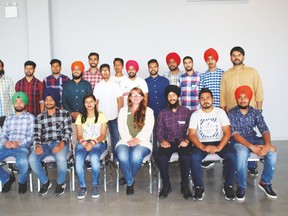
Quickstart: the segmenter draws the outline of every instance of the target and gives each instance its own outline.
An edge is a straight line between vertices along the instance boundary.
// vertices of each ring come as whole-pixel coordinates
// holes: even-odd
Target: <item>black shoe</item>
[[[55,194],[59,196],[63,195],[65,191],[66,185],[65,183],[61,184],[57,184],[55,190]]]
[[[121,185],[125,185],[126,183],[126,181],[124,177],[121,177],[119,180],[119,184]]]
[[[9,163],[8,168],[9,171],[15,173],[19,173],[19,170],[17,166],[15,166],[17,165],[13,163]]]
[[[204,187],[203,187],[198,186],[194,187],[195,192],[193,198],[195,200],[203,200],[204,194]]]
[[[92,169],[91,164],[91,162],[89,161],[85,161],[85,165],[87,170],[91,170]]]
[[[233,186],[229,185],[227,185],[223,187],[223,192],[225,195],[225,199],[228,200],[235,200],[235,195],[233,190]]]
[[[129,186],[127,185],[126,191],[126,195],[133,195],[134,193],[134,186],[135,180],[131,186]]]
[[[171,193],[172,189],[171,190],[171,185],[170,184],[167,186],[163,186],[163,187],[159,194],[159,198],[167,198],[169,193]]]
[[[248,167],[247,169],[250,176],[253,176],[251,177],[256,178],[259,174],[257,168],[258,167]]]
[[[21,194],[23,194],[27,192],[27,182],[26,182],[22,184],[20,182],[19,184],[18,193]]]
[[[48,182],[42,185],[40,189],[39,194],[41,194],[43,196],[47,194],[49,189],[52,185],[48,179]]]
[[[10,175],[10,176],[9,180],[5,183],[2,189],[2,192],[5,193],[9,192],[11,188],[11,186],[15,180],[15,177]]]
[[[181,192],[183,195],[184,199],[189,199],[190,196],[192,198],[193,197],[191,192],[188,186],[182,186],[181,188]]]
[[[262,182],[259,182],[258,186],[265,192],[266,196],[270,197],[271,198],[275,198],[273,199],[277,198],[277,194],[273,191],[272,186],[272,184],[266,184]]]
[[[204,169],[208,169],[213,167],[215,164],[213,161],[205,161],[201,163],[201,167]]]
[[[239,201],[244,201],[245,199],[245,188],[238,186],[237,185],[236,195],[236,199]]]

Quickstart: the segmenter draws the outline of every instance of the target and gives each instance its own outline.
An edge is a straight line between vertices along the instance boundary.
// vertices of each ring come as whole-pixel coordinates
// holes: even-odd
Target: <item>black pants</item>
[[[6,116],[1,116],[0,119],[0,127],[2,128],[3,127]]]

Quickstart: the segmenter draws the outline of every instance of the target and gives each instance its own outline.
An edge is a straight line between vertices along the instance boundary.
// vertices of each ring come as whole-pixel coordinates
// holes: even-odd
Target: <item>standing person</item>
[[[116,152],[120,167],[127,185],[126,194],[129,195],[134,195],[134,189],[135,177],[138,171],[142,164],[144,158],[151,153],[152,149],[152,144],[150,140],[152,134],[154,123],[154,119],[153,110],[146,106],[145,97],[143,92],[139,87],[135,87],[130,90],[128,97],[128,105],[120,109],[118,120],[119,130],[120,136],[120,140],[116,146]]]
[[[271,143],[271,139],[270,132],[265,122],[261,112],[249,105],[253,97],[253,91],[248,85],[239,86],[235,91],[235,97],[237,105],[227,113],[231,123],[232,133],[231,144],[235,147],[237,154],[237,183],[236,198],[242,202],[245,198],[245,189],[247,188],[246,175],[247,175],[246,170],[248,158],[251,152],[256,154],[261,157],[264,157],[264,166],[262,175],[258,186],[263,190],[268,197],[273,198],[277,198],[277,194],[273,191],[271,182],[274,174],[277,154],[276,148]],[[256,127],[258,128],[262,136],[258,137],[254,129]]]
[[[117,158],[116,157],[115,147],[119,140],[119,136],[118,125],[117,120],[119,111],[123,105],[123,100],[120,88],[120,86],[115,82],[110,79],[110,66],[107,64],[103,64],[100,66],[100,70],[102,77],[102,81],[101,81],[95,86],[94,93],[98,107],[99,111],[103,112],[107,118],[108,120],[108,126],[110,134],[111,140],[111,146],[113,155],[113,160]]]
[[[209,153],[215,153],[224,159],[225,164],[224,169],[224,184],[223,191],[227,200],[235,200],[234,190],[233,192],[234,179],[236,168],[236,153],[234,149],[228,142],[231,135],[230,122],[224,110],[213,106],[213,94],[208,88],[202,88],[199,94],[199,97],[201,108],[192,114],[189,125],[189,138],[193,145],[191,156],[191,173],[195,191],[193,199],[198,200],[202,200],[204,195],[204,187],[201,169],[201,162]]]
[[[128,77],[124,74],[123,75],[124,60],[121,58],[115,58],[113,62],[114,69],[115,71],[115,75],[113,76],[111,76],[111,80],[112,80],[119,84],[120,86],[121,81],[125,79],[126,78]]]
[[[2,60],[0,60],[0,129],[3,125],[5,120],[5,117],[13,113],[13,104],[11,104],[12,97],[15,92],[14,88],[14,84],[11,78],[3,75],[5,74],[4,68],[4,64]]]
[[[147,104],[148,100],[148,88],[147,84],[144,79],[141,78],[137,76],[137,73],[139,69],[139,67],[138,63],[134,60],[130,60],[126,62],[126,68],[128,76],[128,78],[124,79],[120,84],[121,91],[123,98],[124,102],[124,106],[127,106],[127,99],[131,89],[135,87],[136,87],[140,88],[143,92],[145,97],[145,100],[144,100]]]
[[[15,86],[15,91],[21,91],[25,92],[28,96],[28,103],[26,107],[26,111],[29,112],[35,116],[39,114],[44,111],[44,105],[42,95],[43,97],[43,90],[44,88],[43,83],[34,76],[35,71],[36,67],[36,63],[32,61],[27,61],[24,63],[24,67],[25,77],[17,82]]]
[[[52,74],[45,78],[44,79],[43,81],[44,89],[47,88],[54,88],[58,90],[60,97],[60,101],[58,105],[58,107],[61,107],[62,105],[62,98],[63,86],[71,79],[65,75],[61,73],[61,66],[62,64],[60,60],[58,59],[52,59],[50,62]]]
[[[170,84],[173,85],[178,85],[178,81],[180,76],[182,73],[179,68],[180,62],[181,64],[181,59],[179,55],[173,51],[166,56],[166,62],[170,71],[167,72],[162,75],[168,79]]]
[[[167,104],[167,100],[163,97],[165,88],[169,85],[169,80],[166,78],[158,74],[159,70],[159,65],[157,60],[156,59],[152,59],[148,61],[148,68],[150,75],[149,77],[145,79],[145,80],[147,84],[149,93],[148,96],[148,107],[150,107],[154,112],[155,122],[157,121],[157,118],[160,111],[165,108]],[[154,127],[153,132],[153,156],[156,157],[157,155],[158,149],[156,135],[156,129],[157,125],[155,123]]]
[[[19,186],[18,190],[19,194],[24,194],[27,190],[27,181],[29,165],[28,158],[32,141],[34,126],[34,116],[31,114],[25,111],[25,107],[28,102],[28,96],[23,92],[15,92],[12,98],[12,104],[14,105],[15,113],[7,116],[0,136],[0,161],[1,161],[10,156],[16,157],[16,164],[19,170]],[[15,176],[9,175],[0,165],[0,181],[5,184],[2,189],[2,193],[6,193],[11,190],[11,186],[15,180]]]
[[[193,112],[197,110],[198,108],[199,101],[198,100],[199,87],[200,77],[198,72],[194,71],[193,66],[193,61],[192,57],[188,56],[187,56],[183,58],[183,64],[186,72],[179,76],[178,85],[181,90],[181,95],[180,99],[181,105],[188,108]]]
[[[57,167],[57,184],[55,190],[56,195],[60,195],[64,194],[66,185],[67,161],[67,157],[72,134],[71,121],[71,117],[69,112],[65,110],[57,108],[57,105],[60,100],[59,92],[55,89],[51,88],[46,88],[44,92],[43,96],[45,107],[45,111],[38,115],[35,120],[35,126],[33,140],[34,149],[30,155],[29,159],[29,163],[32,169],[35,173],[39,179],[42,185],[39,192],[43,196],[47,194],[49,189],[52,185],[41,163],[43,159],[49,155],[52,155],[55,159]]]
[[[75,159],[76,171],[78,178],[79,182],[80,190],[77,195],[78,199],[84,199],[87,193],[85,178],[85,174],[84,163],[87,156],[89,155],[89,160],[91,161],[92,173],[92,198],[99,198],[99,187],[100,161],[100,157],[103,152],[107,149],[106,137],[107,123],[107,119],[103,112],[98,112],[96,105],[96,99],[94,95],[88,95],[84,97],[83,106],[84,104],[84,112],[78,116],[76,120],[77,134],[77,138],[78,142],[76,146],[75,153]]]
[[[92,92],[94,89],[96,84],[102,80],[101,74],[98,68],[99,58],[99,54],[95,52],[91,52],[88,56],[88,62],[90,66],[90,68],[86,71],[83,72],[83,80],[89,81],[92,87]]]
[[[165,97],[168,101],[168,107],[160,111],[157,120],[157,139],[160,143],[158,156],[157,158],[157,162],[163,182],[163,186],[161,191],[159,194],[159,198],[166,198],[171,191],[171,185],[169,175],[169,161],[173,153],[177,152],[179,156],[179,160],[181,176],[181,192],[186,200],[193,195],[192,194],[189,188],[190,157],[190,155],[192,146],[188,138],[187,133],[191,112],[188,108],[179,105],[179,99],[181,92],[180,88],[174,85],[170,85],[165,88]]]

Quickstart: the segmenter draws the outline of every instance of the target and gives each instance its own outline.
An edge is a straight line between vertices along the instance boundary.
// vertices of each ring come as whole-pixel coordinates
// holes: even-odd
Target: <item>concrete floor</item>
[[[135,194],[132,196],[125,196],[126,186],[120,186],[120,192],[116,193],[116,177],[114,168],[112,168],[112,176],[108,168],[108,188],[107,192],[103,192],[103,181],[101,177],[100,199],[95,200],[91,198],[91,188],[88,186],[88,194],[84,200],[79,200],[76,198],[78,189],[78,181],[76,181],[76,192],[70,192],[68,186],[64,195],[60,197],[55,196],[54,192],[55,186],[55,169],[49,169],[49,175],[53,185],[48,194],[43,197],[38,195],[36,187],[36,180],[34,175],[34,193],[28,192],[23,195],[18,195],[18,185],[14,183],[10,192],[6,194],[0,194],[0,216],[10,215],[33,216],[33,215],[42,216],[49,215],[53,216],[62,215],[98,215],[96,216],[107,215],[111,216],[118,215],[132,216],[169,215],[194,215],[216,216],[218,215],[261,216],[270,215],[283,216],[288,214],[288,187],[287,182],[288,176],[287,167],[288,159],[287,155],[288,149],[287,141],[275,141],[274,143],[278,149],[278,159],[275,174],[273,181],[273,187],[279,198],[275,200],[268,199],[263,192],[257,186],[260,176],[256,180],[248,176],[248,187],[245,201],[241,203],[237,201],[226,201],[222,192],[221,176],[222,168],[222,163],[216,163],[214,168],[202,171],[205,178],[205,195],[203,201],[184,200],[180,192],[180,186],[179,169],[177,164],[171,164],[170,174],[172,185],[172,192],[169,197],[163,200],[158,200],[157,183],[156,177],[153,180],[153,193],[149,195],[148,180],[148,166],[142,167],[137,176],[135,186]],[[259,163],[259,171],[262,172],[262,164]],[[88,180],[90,183],[91,174],[88,172]]]

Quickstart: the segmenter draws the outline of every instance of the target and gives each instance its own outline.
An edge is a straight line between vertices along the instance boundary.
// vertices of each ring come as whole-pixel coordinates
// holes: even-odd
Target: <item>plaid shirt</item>
[[[59,90],[60,97],[60,101],[58,105],[58,107],[61,107],[62,103],[62,96],[63,86],[67,83],[68,83],[70,79],[66,76],[62,74],[59,75],[61,76],[56,77],[52,75],[49,76],[44,79],[43,82],[44,89],[47,88],[54,88],[58,90]]]
[[[184,73],[182,71],[178,71],[180,72],[176,75],[174,75],[170,72],[172,71],[169,71],[167,72],[162,76],[166,77],[169,81],[170,85],[176,85],[178,86],[179,77]]]
[[[182,106],[179,106],[176,112],[174,112],[169,108],[168,107],[160,111],[157,120],[156,136],[158,141],[161,142],[165,140],[169,142],[175,142],[175,140],[181,141],[185,140],[188,136],[187,131],[189,124],[190,117],[192,112],[189,109]]]
[[[14,109],[12,103],[12,97],[15,92],[14,88],[14,84],[11,78],[10,78],[6,76],[2,76],[1,78],[0,76],[0,117],[3,116],[7,116],[13,113],[14,111]]]
[[[67,144],[69,144],[71,139],[72,133],[72,126],[71,128],[72,122],[71,117],[69,112],[65,110],[62,110],[58,108],[56,108],[56,112],[51,116],[45,111],[38,115],[35,120],[34,134],[33,141],[33,145],[43,144],[47,144],[49,145],[51,141],[59,141],[59,142],[63,141]]]
[[[28,97],[28,103],[26,106],[26,111],[29,112],[35,116],[36,116],[41,112],[40,109],[40,102],[43,102],[43,92],[44,86],[43,88],[43,83],[37,79],[33,76],[33,78],[29,83],[25,77],[17,82],[15,86],[16,93],[18,91],[22,91],[26,93]]]
[[[34,126],[34,116],[28,112],[24,111],[20,115],[12,114],[6,117],[2,130],[0,138],[0,142],[2,146],[7,141],[18,141],[20,146],[25,146],[28,148],[31,146],[33,134]]]
[[[97,72],[95,73],[90,72],[90,68],[88,71],[84,71],[82,75],[82,79],[87,80],[89,83],[90,81],[90,83],[92,87],[92,91],[94,91],[95,85],[102,80],[102,78],[101,74],[99,70],[95,71]]]
[[[181,102],[181,105],[188,108],[192,111],[196,111],[198,109],[199,101],[198,95],[199,91],[199,87],[200,77],[198,72],[194,71],[192,75],[190,76],[187,72],[183,74],[179,77],[179,86],[181,90],[181,94],[180,98]]]
[[[222,69],[216,68],[215,71],[212,72],[208,70],[204,73],[200,75],[199,91],[200,90],[203,88],[209,88],[211,91],[213,95],[213,105],[216,107],[220,107],[220,85],[222,77],[222,76],[224,72]]]

